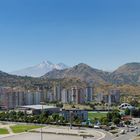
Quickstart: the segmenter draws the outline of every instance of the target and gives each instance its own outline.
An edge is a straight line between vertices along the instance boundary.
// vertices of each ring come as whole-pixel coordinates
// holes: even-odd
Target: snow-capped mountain
[[[68,68],[69,67],[62,63],[56,64],[51,63],[53,62],[47,61],[43,61],[43,62],[37,65],[30,67],[20,70],[9,73],[12,74],[20,76],[27,76],[36,77],[40,77],[49,72],[53,70],[54,69],[60,70]]]

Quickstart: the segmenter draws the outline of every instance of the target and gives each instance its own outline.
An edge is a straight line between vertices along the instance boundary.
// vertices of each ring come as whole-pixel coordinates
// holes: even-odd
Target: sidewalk
[[[84,129],[86,128],[80,129],[77,128],[71,129],[68,127],[56,127],[48,126],[44,128],[42,128],[42,133],[47,133],[51,134],[64,135],[78,136],[93,137],[97,139],[102,138],[106,137],[105,136],[105,134],[99,131],[97,131],[94,129]],[[31,131],[32,132],[41,133],[41,129],[39,129]]]
[[[13,126],[11,125],[1,124],[0,122],[0,128],[6,128],[8,130],[9,134],[0,135],[0,138],[11,136],[15,135],[14,134],[11,129],[10,126]]]

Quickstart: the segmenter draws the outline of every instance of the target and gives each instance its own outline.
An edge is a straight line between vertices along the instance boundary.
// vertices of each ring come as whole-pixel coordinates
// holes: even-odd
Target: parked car
[[[124,129],[120,131],[120,134],[125,134],[125,130]]]
[[[96,129],[100,129],[100,126],[98,125],[94,125],[95,130]]]

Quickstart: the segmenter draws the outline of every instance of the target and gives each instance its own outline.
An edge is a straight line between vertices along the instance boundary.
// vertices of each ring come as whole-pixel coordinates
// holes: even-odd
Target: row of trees
[[[49,123],[54,123],[52,122],[60,123],[64,123],[66,122],[63,116],[58,115],[60,114],[55,113],[51,115],[48,114],[50,113],[45,112],[39,115],[28,115],[24,113],[19,111],[20,112],[11,111],[9,112],[4,112],[0,113],[0,120],[3,121],[10,121],[19,122],[34,123],[44,123],[42,124]]]
[[[10,112],[4,112],[0,113],[0,121],[8,121],[19,122],[34,123],[49,124],[53,123],[58,124],[66,124],[70,122],[68,121],[66,121],[64,117],[61,115],[57,113],[50,114],[49,112],[44,112],[39,115],[28,115],[22,112],[8,111]],[[93,119],[95,120],[91,120],[91,124],[95,125],[98,121],[99,122],[103,125],[107,125],[108,126],[113,123],[113,124],[118,125],[121,123],[121,116],[119,110],[114,110],[112,111],[107,113],[106,117],[103,117],[99,119],[95,118]],[[129,109],[126,109],[125,111],[125,115],[130,115],[130,112],[134,117],[140,116],[140,109],[136,109],[131,111],[131,113]],[[81,125],[82,121],[82,119],[77,116],[73,116],[72,119],[73,124],[77,125]],[[87,124],[88,126],[88,121]]]
[[[39,115],[28,115],[22,112],[8,111],[10,112],[4,112],[0,113],[0,121],[5,121],[20,122],[32,123],[45,124],[65,124],[69,123],[63,116],[58,113],[55,113],[51,114],[48,112],[44,112]],[[82,120],[77,116],[73,116],[72,120],[73,122],[73,124],[81,124]]]
[[[107,116],[102,118],[100,119],[102,120],[100,120],[103,125],[108,125],[113,122],[116,126],[117,125],[121,122],[121,116],[118,110],[114,110],[114,111],[107,113]]]
[[[106,117],[102,117],[99,121],[100,121],[102,125],[108,125],[112,123],[116,125],[119,125],[120,124],[122,120],[121,119],[122,115],[121,115],[119,110],[114,110],[111,112],[107,113],[107,116]],[[130,110],[131,109],[126,109],[124,113],[124,115],[130,115],[134,117],[140,117],[140,109],[136,109]],[[126,121],[125,124],[128,125],[130,124],[130,121]],[[95,118],[94,122],[96,122],[96,120],[99,120]]]

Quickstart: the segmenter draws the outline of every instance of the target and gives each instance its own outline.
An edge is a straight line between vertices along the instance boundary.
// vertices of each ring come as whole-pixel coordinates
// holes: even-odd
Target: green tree
[[[59,118],[59,122],[62,123],[64,123],[65,119],[63,116],[60,116]]]
[[[129,121],[125,121],[126,126],[127,125],[130,125],[132,123]]]
[[[57,102],[56,107],[63,108],[63,104],[62,103],[58,103]]]
[[[102,125],[109,125],[109,121],[107,117],[103,117],[102,119],[101,117],[101,121]]]
[[[125,109],[125,115],[130,115],[130,109],[126,108],[128,109]]]
[[[110,123],[112,121],[113,115],[110,111],[108,114],[107,112],[107,117]]]
[[[117,121],[121,120],[121,116],[119,111],[118,110],[114,110],[111,112],[107,113],[107,118],[109,122],[113,122],[114,121],[116,125]]]
[[[59,114],[57,113],[53,113],[52,116],[54,122],[58,122],[59,118]]]
[[[121,121],[120,118],[113,118],[113,123],[116,125],[118,125],[120,122]]]

